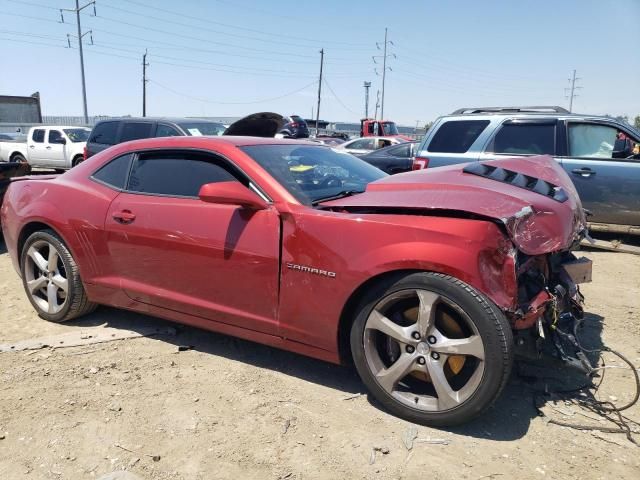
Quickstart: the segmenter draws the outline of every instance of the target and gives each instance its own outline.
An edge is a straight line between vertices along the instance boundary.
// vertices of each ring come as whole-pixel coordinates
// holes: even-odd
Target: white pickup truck
[[[52,168],[58,170],[65,170],[71,168],[83,160],[84,148],[91,130],[85,127],[63,126],[43,126],[31,128],[25,140],[7,141],[0,141],[0,161],[8,162],[26,162],[32,167]]]

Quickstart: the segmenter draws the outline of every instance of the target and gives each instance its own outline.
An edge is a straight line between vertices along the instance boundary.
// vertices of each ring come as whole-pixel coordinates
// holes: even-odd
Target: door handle
[[[596,172],[587,167],[583,167],[585,168],[573,169],[572,172],[573,174],[580,175],[583,177],[589,177],[596,174]]]
[[[123,224],[129,224],[133,222],[137,216],[128,210],[124,210],[122,211],[113,213],[112,218],[117,222]]]
[[[36,147],[34,145],[30,145],[29,149],[30,148],[33,149]]]
[[[46,149],[49,150],[51,149],[51,146],[47,146]]]

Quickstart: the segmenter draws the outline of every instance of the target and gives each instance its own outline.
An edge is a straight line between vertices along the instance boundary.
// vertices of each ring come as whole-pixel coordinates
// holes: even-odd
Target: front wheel
[[[22,278],[25,291],[30,301],[40,317],[53,322],[64,322],[88,313],[94,310],[96,305],[88,300],[80,277],[78,268],[69,250],[56,233],[50,230],[34,232],[27,239],[22,250],[21,259]]]
[[[19,163],[26,164],[28,163],[25,157],[21,154],[15,154],[11,157],[11,161]]]
[[[465,423],[485,411],[499,396],[509,377],[513,360],[512,331],[505,317],[491,301],[468,285],[452,277],[435,273],[420,272],[406,275],[378,285],[370,290],[362,301],[351,331],[351,346],[354,362],[360,376],[372,395],[392,413],[409,421],[432,426],[451,426]]]

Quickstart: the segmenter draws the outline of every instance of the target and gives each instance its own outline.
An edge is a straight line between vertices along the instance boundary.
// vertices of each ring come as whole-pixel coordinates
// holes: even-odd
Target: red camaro
[[[508,379],[517,344],[553,339],[579,322],[582,298],[575,284],[589,275],[569,251],[585,232],[585,217],[571,181],[550,157],[531,157],[455,166],[390,176],[352,156],[321,145],[296,141],[242,137],[173,137],[142,140],[113,146],[60,176],[25,177],[11,183],[2,206],[2,226],[7,248],[30,301],[42,318],[59,323],[89,313],[99,304],[129,309],[279,347],[332,362],[353,362],[370,393],[390,411],[409,420],[432,425],[450,425],[464,422],[484,411],[497,397]],[[559,348],[562,357],[574,352]]]

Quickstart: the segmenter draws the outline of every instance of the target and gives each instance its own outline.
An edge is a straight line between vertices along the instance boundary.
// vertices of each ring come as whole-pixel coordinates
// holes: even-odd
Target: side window
[[[542,154],[555,155],[555,124],[529,124],[507,123],[502,126],[496,135],[493,141],[493,149],[489,148],[494,153],[517,154]]]
[[[208,183],[231,181],[238,181],[229,171],[225,169],[221,161],[213,157],[188,153],[155,153],[140,155],[133,165],[129,179],[128,191],[162,195],[188,197],[197,197],[201,186]]]
[[[442,123],[436,132],[427,149],[429,152],[440,153],[465,153],[489,124],[488,120],[453,120]]]
[[[156,131],[155,137],[163,137],[178,136],[182,135],[173,127],[165,124],[158,124]]]
[[[131,122],[125,121],[123,125],[120,142],[124,142],[138,139],[149,138],[151,134],[153,123],[147,122]]]
[[[348,146],[348,148],[355,149],[373,149],[374,147],[374,139],[360,139],[362,140],[357,140],[352,143],[352,144]]]
[[[45,130],[43,129],[36,129],[33,131],[32,138],[33,142],[42,143],[44,142],[45,134]]]
[[[599,158],[604,158],[609,159],[614,158],[614,149],[616,145],[616,140],[623,140],[629,138],[635,145],[634,152],[638,145],[638,140],[630,137],[625,133],[612,126],[586,123],[568,123],[569,156],[574,157]]]
[[[129,171],[130,163],[133,156],[132,154],[127,154],[122,156],[115,158],[95,172],[92,176],[94,179],[120,190],[124,189]]]
[[[48,143],[60,143],[60,140],[64,138],[63,137],[61,132],[57,130],[50,130],[49,132],[48,139]]]
[[[116,136],[119,124],[119,122],[112,121],[110,122],[102,122],[95,126],[90,136],[89,143],[94,143],[110,145],[114,145],[116,142]]]
[[[411,144],[407,143],[394,148],[388,150],[388,154],[399,157],[408,158],[411,156]]]

